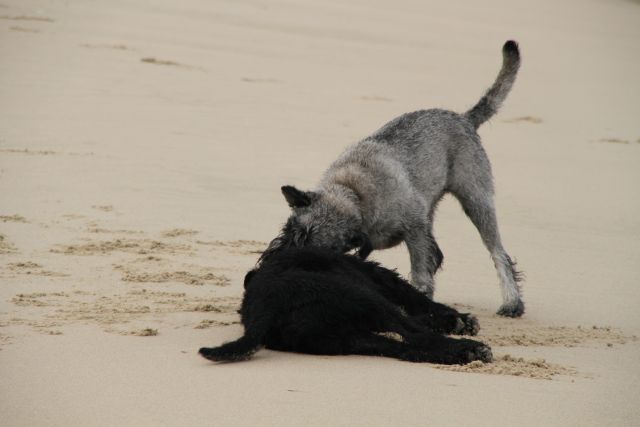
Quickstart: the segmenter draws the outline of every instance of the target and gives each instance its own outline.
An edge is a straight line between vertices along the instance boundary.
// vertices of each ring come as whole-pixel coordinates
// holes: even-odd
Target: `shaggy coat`
[[[442,334],[476,334],[479,328],[476,318],[430,300],[398,275],[374,262],[324,249],[308,247],[280,251],[265,259],[258,268],[249,272],[245,278],[245,292],[240,312],[245,331],[241,338],[218,347],[200,349],[199,354],[212,361],[233,361],[246,360],[262,347],[274,350],[312,354],[333,355],[355,354],[390,357],[413,362],[427,362],[447,364],[463,364],[476,360],[491,361],[491,349],[483,343],[474,340],[449,338]],[[380,333],[396,333],[402,340],[393,339]]]
[[[319,246],[341,252],[360,247],[359,253],[364,259],[373,250],[386,249],[405,242],[410,255],[412,284],[430,299],[434,295],[434,275],[442,263],[443,255],[433,235],[433,220],[437,204],[445,194],[452,194],[459,200],[465,212],[476,227],[494,262],[500,282],[503,301],[498,313],[505,316],[518,317],[525,311],[518,284],[519,276],[501,241],[494,204],[494,188],[490,164],[477,132],[478,127],[496,113],[512,87],[520,64],[519,46],[512,40],[503,45],[503,65],[494,83],[476,105],[463,114],[439,109],[422,110],[405,114],[391,121],[341,154],[327,170],[315,191],[302,191],[292,186],[282,186],[283,195],[292,209],[292,214],[278,237],[271,242],[266,254],[291,246]]]

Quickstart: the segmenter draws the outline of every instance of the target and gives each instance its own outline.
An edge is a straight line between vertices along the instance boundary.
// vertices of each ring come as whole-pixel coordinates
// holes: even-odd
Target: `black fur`
[[[480,328],[474,316],[460,313],[449,307],[432,301],[418,291],[396,273],[373,262],[365,261],[355,256],[339,254],[325,249],[309,247],[300,249],[294,248],[279,251],[264,259],[257,269],[250,271],[245,278],[245,292],[240,313],[246,333],[240,339],[214,348],[201,348],[199,354],[212,361],[230,361],[245,360],[262,347],[277,350],[303,353],[333,355],[358,354],[391,357],[407,361],[452,364],[464,364],[474,360],[491,361],[491,348],[480,342],[467,339],[454,339],[441,335],[450,333],[475,335]],[[401,341],[378,334],[385,332],[393,332],[403,337]]]

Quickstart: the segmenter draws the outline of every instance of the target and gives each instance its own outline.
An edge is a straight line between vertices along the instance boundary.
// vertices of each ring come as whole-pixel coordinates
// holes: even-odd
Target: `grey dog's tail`
[[[212,348],[204,347],[199,349],[199,354],[208,360],[220,362],[230,362],[248,360],[256,352],[264,346],[264,339],[271,324],[270,318],[266,317],[254,323],[248,328],[246,328],[244,336],[235,341],[229,342],[217,347]]]
[[[509,93],[514,82],[520,65],[520,55],[518,45],[515,41],[509,40],[504,45],[502,49],[503,57],[503,65],[493,85],[487,91],[476,105],[464,114],[467,119],[471,122],[476,129],[496,113]]]

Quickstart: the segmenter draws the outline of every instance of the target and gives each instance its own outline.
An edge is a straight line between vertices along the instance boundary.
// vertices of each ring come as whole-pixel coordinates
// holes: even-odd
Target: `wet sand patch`
[[[79,46],[92,49],[103,49],[124,50],[132,50],[127,46],[123,44],[98,44],[84,43]]]
[[[544,359],[527,359],[520,357],[516,357],[506,354],[501,356],[495,357],[494,361],[490,363],[485,363],[481,361],[475,361],[465,365],[434,365],[438,369],[459,372],[517,376],[529,378],[551,380],[554,376],[561,375],[573,376],[577,375],[577,371],[571,367],[567,367],[548,362]]]
[[[50,249],[51,252],[67,255],[96,255],[105,254],[113,252],[123,252],[141,254],[165,253],[172,254],[179,252],[185,252],[191,250],[190,246],[182,244],[168,243],[155,240],[145,239],[117,239],[113,240],[91,242],[83,244],[57,245]]]
[[[143,231],[123,229],[108,229],[96,226],[90,226],[86,229],[88,233],[101,234],[128,234],[126,235],[135,234],[144,234]]]
[[[227,326],[242,323],[239,321],[224,321],[212,319],[206,319],[201,321],[198,325],[194,326],[194,329],[207,329],[213,327],[223,326]]]
[[[595,325],[570,327],[566,326],[554,326],[538,324],[525,318],[517,319],[507,319],[497,316],[484,316],[479,316],[481,327],[478,338],[493,346],[560,346],[570,348],[592,343],[609,345],[618,344],[624,344],[630,341],[636,341],[637,337],[630,335],[626,335],[616,328]]]
[[[145,283],[151,282],[156,283],[177,282],[192,285],[200,286],[204,285],[227,286],[230,284],[230,280],[226,276],[217,274],[210,272],[206,272],[196,273],[185,271],[153,272],[138,272],[124,271],[122,280],[126,282]]]
[[[5,235],[1,234],[0,235],[0,254],[6,254],[13,253],[17,252],[17,248],[9,241]]]
[[[240,79],[244,82],[253,83],[280,83],[280,81],[276,79],[272,78],[261,78],[247,77],[243,77]]]
[[[200,245],[209,246],[217,248],[223,248],[228,250],[233,253],[245,255],[249,255],[262,254],[267,246],[266,242],[251,240],[244,240],[222,241],[218,240],[210,241],[197,240],[195,243]]]
[[[543,119],[539,117],[531,116],[520,116],[522,117],[517,117],[503,120],[504,123],[526,123],[539,124],[543,122]]]
[[[23,262],[16,262],[7,264],[6,270],[15,274],[19,274],[39,276],[56,277],[67,277],[70,275],[63,273],[51,271],[44,269],[42,265],[31,261],[25,261]]]
[[[127,331],[122,331],[118,332],[119,334],[124,335],[141,336],[139,337],[157,336],[158,334],[158,329],[150,328],[142,328],[144,329],[139,329]]]
[[[40,30],[36,29],[21,27],[17,26],[13,26],[9,28],[12,31],[20,32],[33,33],[40,33]]]
[[[3,222],[11,222],[24,223],[28,223],[27,219],[21,215],[15,214],[13,215],[0,215],[0,220]]]
[[[55,155],[59,154],[58,152],[51,150],[32,150],[27,148],[21,149],[14,149],[8,148],[10,149],[0,149],[0,152],[5,153],[19,154],[34,155],[41,155],[46,156],[51,155]]]
[[[391,98],[386,97],[382,96],[372,95],[370,96],[360,96],[358,99],[366,101],[370,101],[387,102],[391,102],[394,100]]]
[[[159,59],[154,57],[144,57],[139,60],[144,63],[156,65],[161,66],[166,66],[186,69],[197,70],[203,70],[201,67],[197,67],[180,63],[172,60]]]
[[[114,209],[113,205],[92,205],[92,208],[103,212],[112,212]]]
[[[226,316],[221,322],[229,322],[228,316],[236,318],[241,299],[233,297],[199,296],[190,295],[184,292],[159,291],[142,288],[119,294],[98,294],[80,291],[64,292],[38,292],[18,294],[10,300],[17,307],[35,309],[36,311],[23,312],[20,317],[14,316],[2,321],[5,326],[14,325],[26,325],[41,333],[72,324],[96,324],[102,327],[105,331],[121,333],[123,331],[114,329],[114,325],[128,324],[134,321],[158,322],[158,316],[164,316],[174,313],[205,313]],[[195,327],[203,319],[196,319],[186,327]],[[206,305],[212,308],[205,310],[201,309]]]
[[[595,141],[601,143],[615,144],[619,144],[626,145],[630,144],[630,141],[628,140],[617,138],[602,138]]]
[[[199,232],[195,230],[189,229],[177,228],[175,229],[167,230],[161,233],[162,237],[173,238],[173,237],[188,236],[192,236],[198,234]]]
[[[4,20],[27,21],[32,21],[52,23],[55,22],[53,19],[47,17],[41,16],[34,16],[22,15],[14,16],[2,15],[1,14],[0,19]]]

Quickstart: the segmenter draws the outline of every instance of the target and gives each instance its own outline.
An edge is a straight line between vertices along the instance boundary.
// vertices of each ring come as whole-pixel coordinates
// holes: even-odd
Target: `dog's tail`
[[[248,360],[256,352],[264,346],[264,339],[268,331],[271,324],[270,318],[266,317],[251,323],[251,326],[246,329],[244,336],[235,341],[226,343],[221,346],[212,348],[203,347],[199,349],[199,354],[209,360],[220,362],[230,362]]]
[[[467,119],[471,122],[476,129],[496,113],[509,93],[514,82],[520,65],[520,55],[518,45],[515,41],[509,40],[504,45],[502,49],[503,57],[503,65],[493,85],[487,91],[476,105],[464,114]]]

